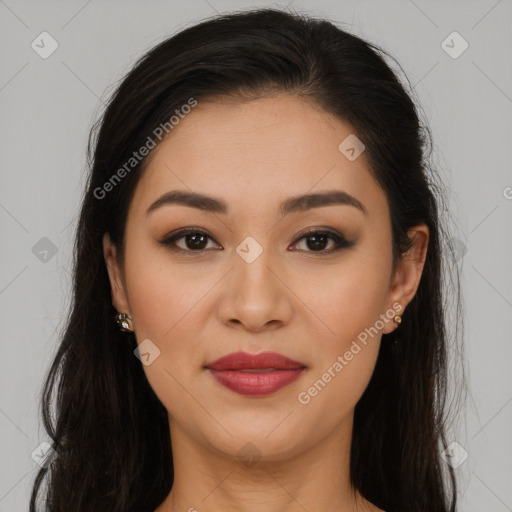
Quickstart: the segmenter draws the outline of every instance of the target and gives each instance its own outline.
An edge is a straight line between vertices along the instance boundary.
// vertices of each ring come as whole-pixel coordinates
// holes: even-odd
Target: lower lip
[[[208,369],[213,377],[221,384],[231,390],[240,394],[247,395],[265,395],[273,393],[288,385],[297,379],[301,374],[305,368],[296,369],[278,370],[263,372],[245,372],[238,370],[218,370]]]

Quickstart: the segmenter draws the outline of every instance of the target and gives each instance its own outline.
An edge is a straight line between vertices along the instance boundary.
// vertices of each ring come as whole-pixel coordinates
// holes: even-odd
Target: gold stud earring
[[[119,313],[114,316],[116,322],[120,328],[121,331],[128,332],[133,332],[133,325],[131,316],[128,314],[123,313]]]
[[[400,315],[396,315],[394,318],[394,320],[397,325],[397,327],[399,326],[402,321],[402,317]]]

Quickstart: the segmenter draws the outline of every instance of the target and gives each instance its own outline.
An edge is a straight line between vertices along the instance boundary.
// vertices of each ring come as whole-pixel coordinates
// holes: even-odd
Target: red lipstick
[[[251,354],[243,352],[237,352],[229,354],[206,365],[206,367],[218,382],[229,389],[240,394],[249,395],[265,395],[273,393],[293,382],[300,376],[306,367],[303,363],[298,362],[274,352],[265,352],[258,354]]]

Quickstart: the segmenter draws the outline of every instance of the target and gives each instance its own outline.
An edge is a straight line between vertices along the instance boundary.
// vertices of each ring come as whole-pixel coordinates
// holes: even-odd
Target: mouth
[[[272,394],[295,381],[308,367],[304,364],[277,353],[267,352],[256,354],[238,352],[227,355],[210,363],[205,367],[219,384],[237,393],[245,395],[265,395]]]
[[[289,358],[283,355],[273,352],[265,352],[258,354],[252,354],[244,352],[236,352],[227,355],[207,364],[206,368],[220,371],[227,370],[255,370],[260,371],[285,370],[305,368],[307,365]]]
[[[262,373],[274,371],[280,371],[279,369],[271,368],[260,368],[256,369],[246,369],[236,370],[245,373]]]

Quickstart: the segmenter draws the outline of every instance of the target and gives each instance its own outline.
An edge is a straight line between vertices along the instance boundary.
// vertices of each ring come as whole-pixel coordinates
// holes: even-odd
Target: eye
[[[294,244],[294,247],[299,242],[303,240],[310,241],[306,243],[307,249],[298,249],[307,252],[314,252],[328,254],[339,250],[345,247],[349,247],[355,244],[347,241],[343,236],[333,232],[322,230],[310,230],[299,238]],[[200,229],[189,228],[183,229],[161,241],[160,244],[167,246],[172,250],[186,252],[201,252],[207,250],[208,239],[213,240],[208,233]],[[334,242],[334,246],[326,250],[325,249],[329,241]],[[182,246],[178,245],[178,241],[183,240]]]
[[[343,248],[352,246],[354,243],[349,242],[342,236],[336,233],[330,231],[312,230],[306,233],[299,238],[298,241],[304,240],[308,240],[311,242],[305,244],[308,249],[311,249],[305,252],[331,253],[339,250]],[[330,241],[334,242],[334,247],[324,250],[330,239]]]
[[[172,250],[188,252],[199,252],[206,249],[207,241],[210,237],[207,232],[197,229],[188,229],[181,230],[171,236],[166,238],[160,242],[162,245],[169,246]],[[177,246],[177,241],[183,239],[184,239],[184,247]]]

